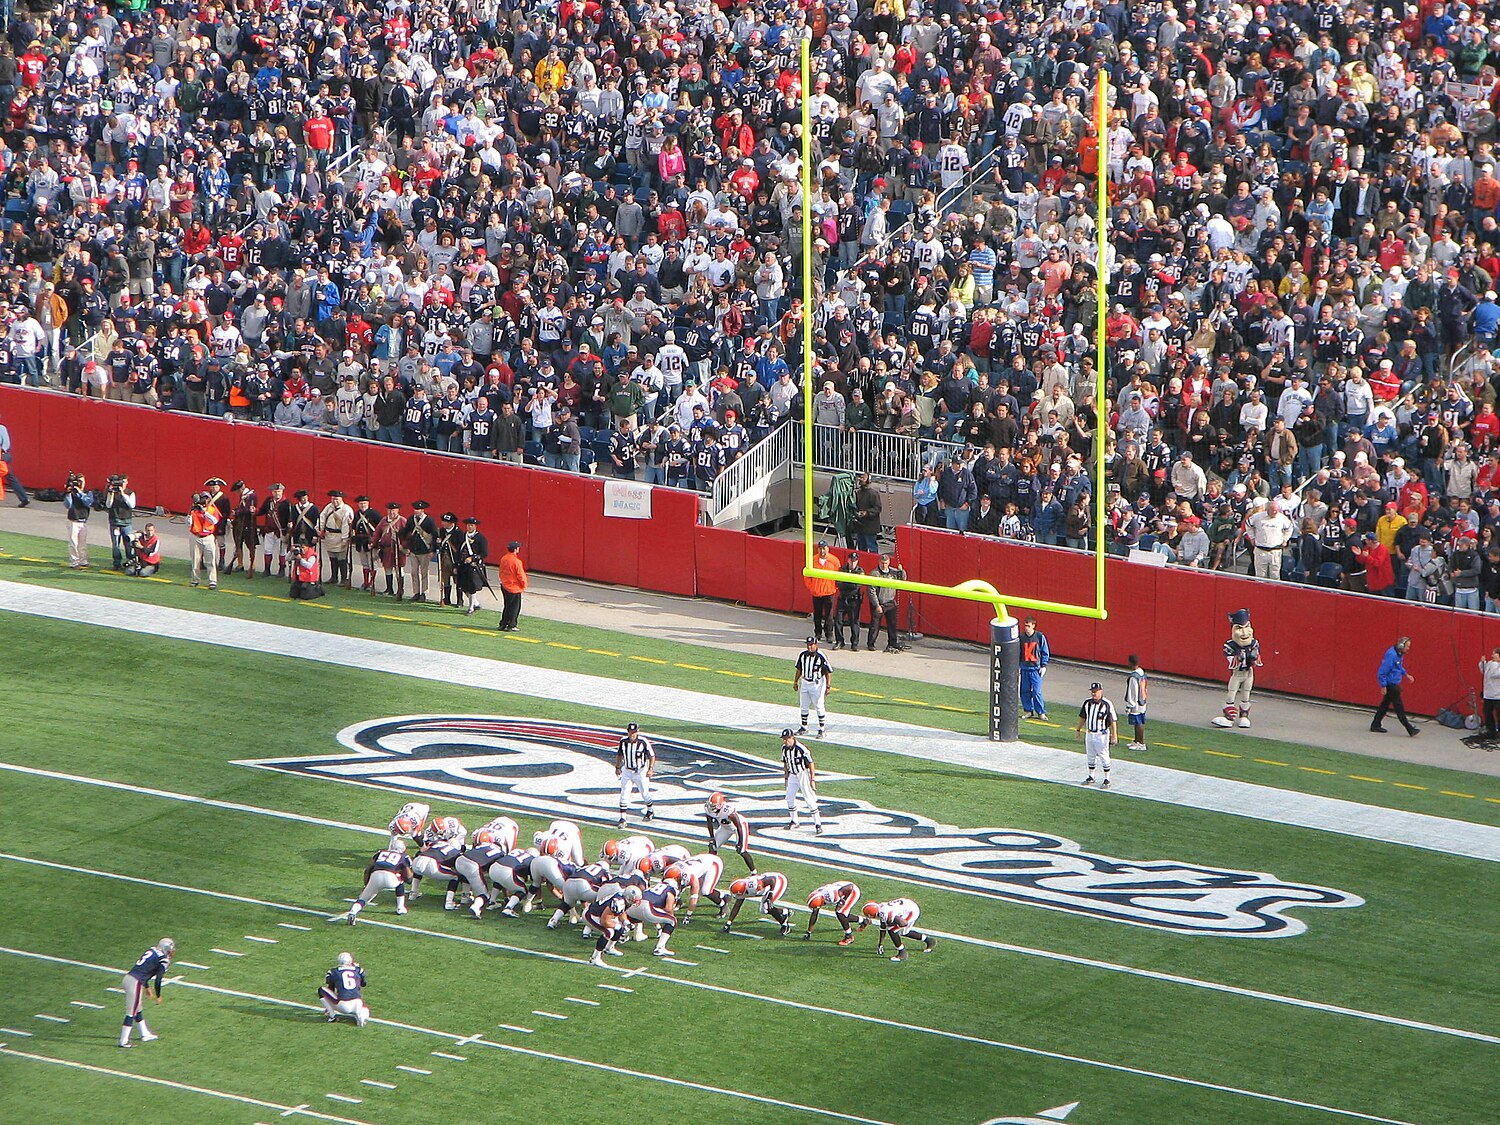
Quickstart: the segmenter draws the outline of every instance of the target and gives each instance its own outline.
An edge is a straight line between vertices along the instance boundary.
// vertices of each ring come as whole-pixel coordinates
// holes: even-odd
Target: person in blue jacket
[[[1404,658],[1410,647],[1410,639],[1402,636],[1384,655],[1378,671],[1378,680],[1383,692],[1382,700],[1375,713],[1370,728],[1372,733],[1387,733],[1382,723],[1387,713],[1393,710],[1409,736],[1416,736],[1421,731],[1412,724],[1407,715],[1402,697],[1402,684],[1415,678],[1405,671]]]
[[[1037,630],[1036,618],[1028,616],[1023,622],[1020,639],[1021,679],[1021,700],[1024,716],[1029,719],[1047,719],[1042,692],[1043,677],[1050,660],[1050,649],[1046,636]]]

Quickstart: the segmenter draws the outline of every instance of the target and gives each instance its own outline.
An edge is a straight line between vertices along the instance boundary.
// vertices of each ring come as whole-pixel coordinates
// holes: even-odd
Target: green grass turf
[[[377,1017],[895,1122],[982,1121],[1080,1100],[1079,1122],[1309,1122],[1339,1120],[1329,1114],[839,1016],[851,1012],[1415,1122],[1485,1121],[1493,1046],[952,942],[901,967],[874,958],[868,932],[853,950],[837,949],[831,923],[805,945],[752,921],[765,941],[723,938],[696,922],[672,942],[696,967],[658,965],[634,945],[620,964],[650,971],[626,982],[579,964],[589,949],[573,932],[547,932],[536,914],[517,921],[444,913],[430,894],[400,921],[380,902],[367,916],[402,928],[329,926],[310,914],[2,860],[7,890],[3,945],[121,968],[164,931],[208,971],[180,969],[187,978],[234,991],[307,1003],[336,951],[350,947],[370,970]],[[1305,911],[1306,935],[1270,941],[1183,937],[927,888],[913,890],[934,928],[1495,1033],[1500,989],[1471,967],[1486,962],[1497,920],[1488,865],[1435,854],[1013,779],[820,745],[824,766],[872,778],[833,784],[843,793],[965,824],[1047,829],[1118,856],[1232,864],[1353,891],[1369,900],[1360,909]],[[0,675],[28,687],[0,699],[3,761],[369,825],[383,825],[400,801],[395,795],[229,765],[230,760],[333,751],[333,733],[352,721],[417,711],[492,712],[618,724],[621,714],[67,624],[7,618]],[[471,1117],[498,1104],[529,1120],[613,1121],[624,1106],[649,1105],[657,1119],[691,1113],[706,1120],[802,1121],[816,1116],[473,1045],[463,1048],[395,1027],[326,1027],[319,1016],[252,999],[172,987],[155,1015],[161,1043],[119,1052],[116,975],[0,955],[0,1026],[34,1031],[10,1047],[386,1125],[448,1111]],[[357,889],[359,868],[378,841],[373,835],[6,772],[0,852],[332,913]],[[0,1119],[189,1122],[279,1120],[274,1112],[0,1055]],[[764,740],[727,729],[664,723],[663,732],[765,754]],[[668,976],[836,1010],[818,1013],[672,983]],[[797,902],[828,870],[778,859]],[[910,890],[895,880],[860,878],[867,894],[884,898]],[[473,826],[479,809],[438,803]],[[397,1064],[433,1069],[431,1079],[394,1071]],[[596,988],[600,981],[636,988],[629,997]],[[366,1099],[358,1106],[326,1100],[328,1091]],[[397,1083],[396,1092],[360,1085],[361,1077]],[[36,1012],[69,1016],[68,1026],[36,1021]],[[434,1048],[467,1056],[465,1064],[432,1058]],[[529,1037],[502,1032],[500,1022],[535,1028]],[[565,1024],[532,1015],[534,1008],[570,1015]],[[104,1012],[70,1007],[72,999],[108,1004]],[[609,832],[586,824],[590,851]],[[244,941],[248,933],[279,938],[275,947]],[[698,942],[732,950],[728,957],[693,949]],[[73,670],[37,680],[37,668]]]
[[[0,555],[0,578],[113,597],[606,676],[625,681],[675,686],[751,700],[792,703],[790,668],[801,627],[788,617],[787,659],[781,660],[524,616],[520,632],[494,633],[497,615],[488,611],[471,619],[450,608],[406,603],[333,589],[324,601],[297,604],[286,598],[286,581],[227,576],[218,592],[188,588],[186,563],[168,559],[156,579],[132,579],[104,570],[67,570],[65,545],[51,539],[6,535]],[[1418,764],[1383,760],[1322,748],[1219,730],[1208,723],[1172,723],[1152,715],[1150,753],[1140,758],[1159,765],[1280,788],[1500,826],[1500,779]],[[982,733],[988,702],[981,692],[841,669],[830,701],[834,712],[858,713],[956,731]],[[1022,722],[1022,736],[1035,744],[1079,750],[1069,719],[1071,701],[1051,702],[1058,723]],[[714,620],[714,602],[699,602],[706,623]],[[108,544],[92,548],[95,561],[108,561]],[[1121,744],[1119,759],[1136,758]]]

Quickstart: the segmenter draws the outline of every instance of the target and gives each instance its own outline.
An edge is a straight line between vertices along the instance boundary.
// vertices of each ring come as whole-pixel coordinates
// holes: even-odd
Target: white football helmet
[[[155,947],[162,952],[169,955],[175,952],[175,941],[170,937],[162,937]]]
[[[352,966],[354,963],[353,955],[348,952],[342,952],[337,955],[336,962],[336,966],[340,968],[346,968]]]

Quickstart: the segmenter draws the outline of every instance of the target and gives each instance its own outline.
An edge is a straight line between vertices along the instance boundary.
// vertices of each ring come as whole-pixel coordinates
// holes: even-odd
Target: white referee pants
[[[653,800],[650,785],[650,781],[645,769],[623,768],[620,775],[619,805],[622,812],[629,807],[629,794],[632,787],[649,809]]]
[[[1088,770],[1093,770],[1097,764],[1107,771],[1111,768],[1111,758],[1108,733],[1086,732],[1085,737],[1085,744]]]
[[[785,795],[789,818],[794,827],[798,822],[797,802],[800,797],[810,810],[815,825],[821,825],[821,818],[816,793],[813,787],[810,773],[804,771],[791,773],[786,780]]]
[[[810,711],[816,713],[820,730],[826,723],[825,699],[826,695],[826,682],[820,679],[813,682],[803,681],[799,686],[799,695],[801,726],[806,727]]]

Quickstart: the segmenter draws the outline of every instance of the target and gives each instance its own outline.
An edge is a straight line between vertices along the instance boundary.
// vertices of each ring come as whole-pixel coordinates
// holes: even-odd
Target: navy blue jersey
[[[444,874],[452,873],[454,861],[463,850],[460,842],[443,842],[422,849],[418,856],[435,860]]]
[[[143,953],[133,967],[129,970],[128,975],[145,984],[150,984],[159,994],[165,972],[171,960],[170,956],[153,946]]]
[[[559,865],[565,880],[579,880],[587,882],[590,886],[596,890],[613,879],[607,864],[595,863],[576,865],[564,863]]]
[[[361,967],[357,963],[347,967],[335,967],[329,970],[325,979],[325,987],[340,1001],[358,999],[362,997],[361,989],[367,982]]]
[[[524,851],[517,851],[498,856],[494,862],[509,868],[514,874],[517,883],[529,883],[531,861],[535,857]]]
[[[596,900],[585,909],[585,921],[588,925],[602,928],[605,914],[610,913],[623,917],[627,906],[625,898],[623,894],[616,893]]]
[[[397,873],[403,880],[410,879],[410,861],[403,849],[384,849],[374,855],[370,865],[370,871],[387,871]]]
[[[463,853],[464,858],[468,859],[484,869],[498,860],[505,854],[504,849],[494,844],[480,844],[469,849]]]

